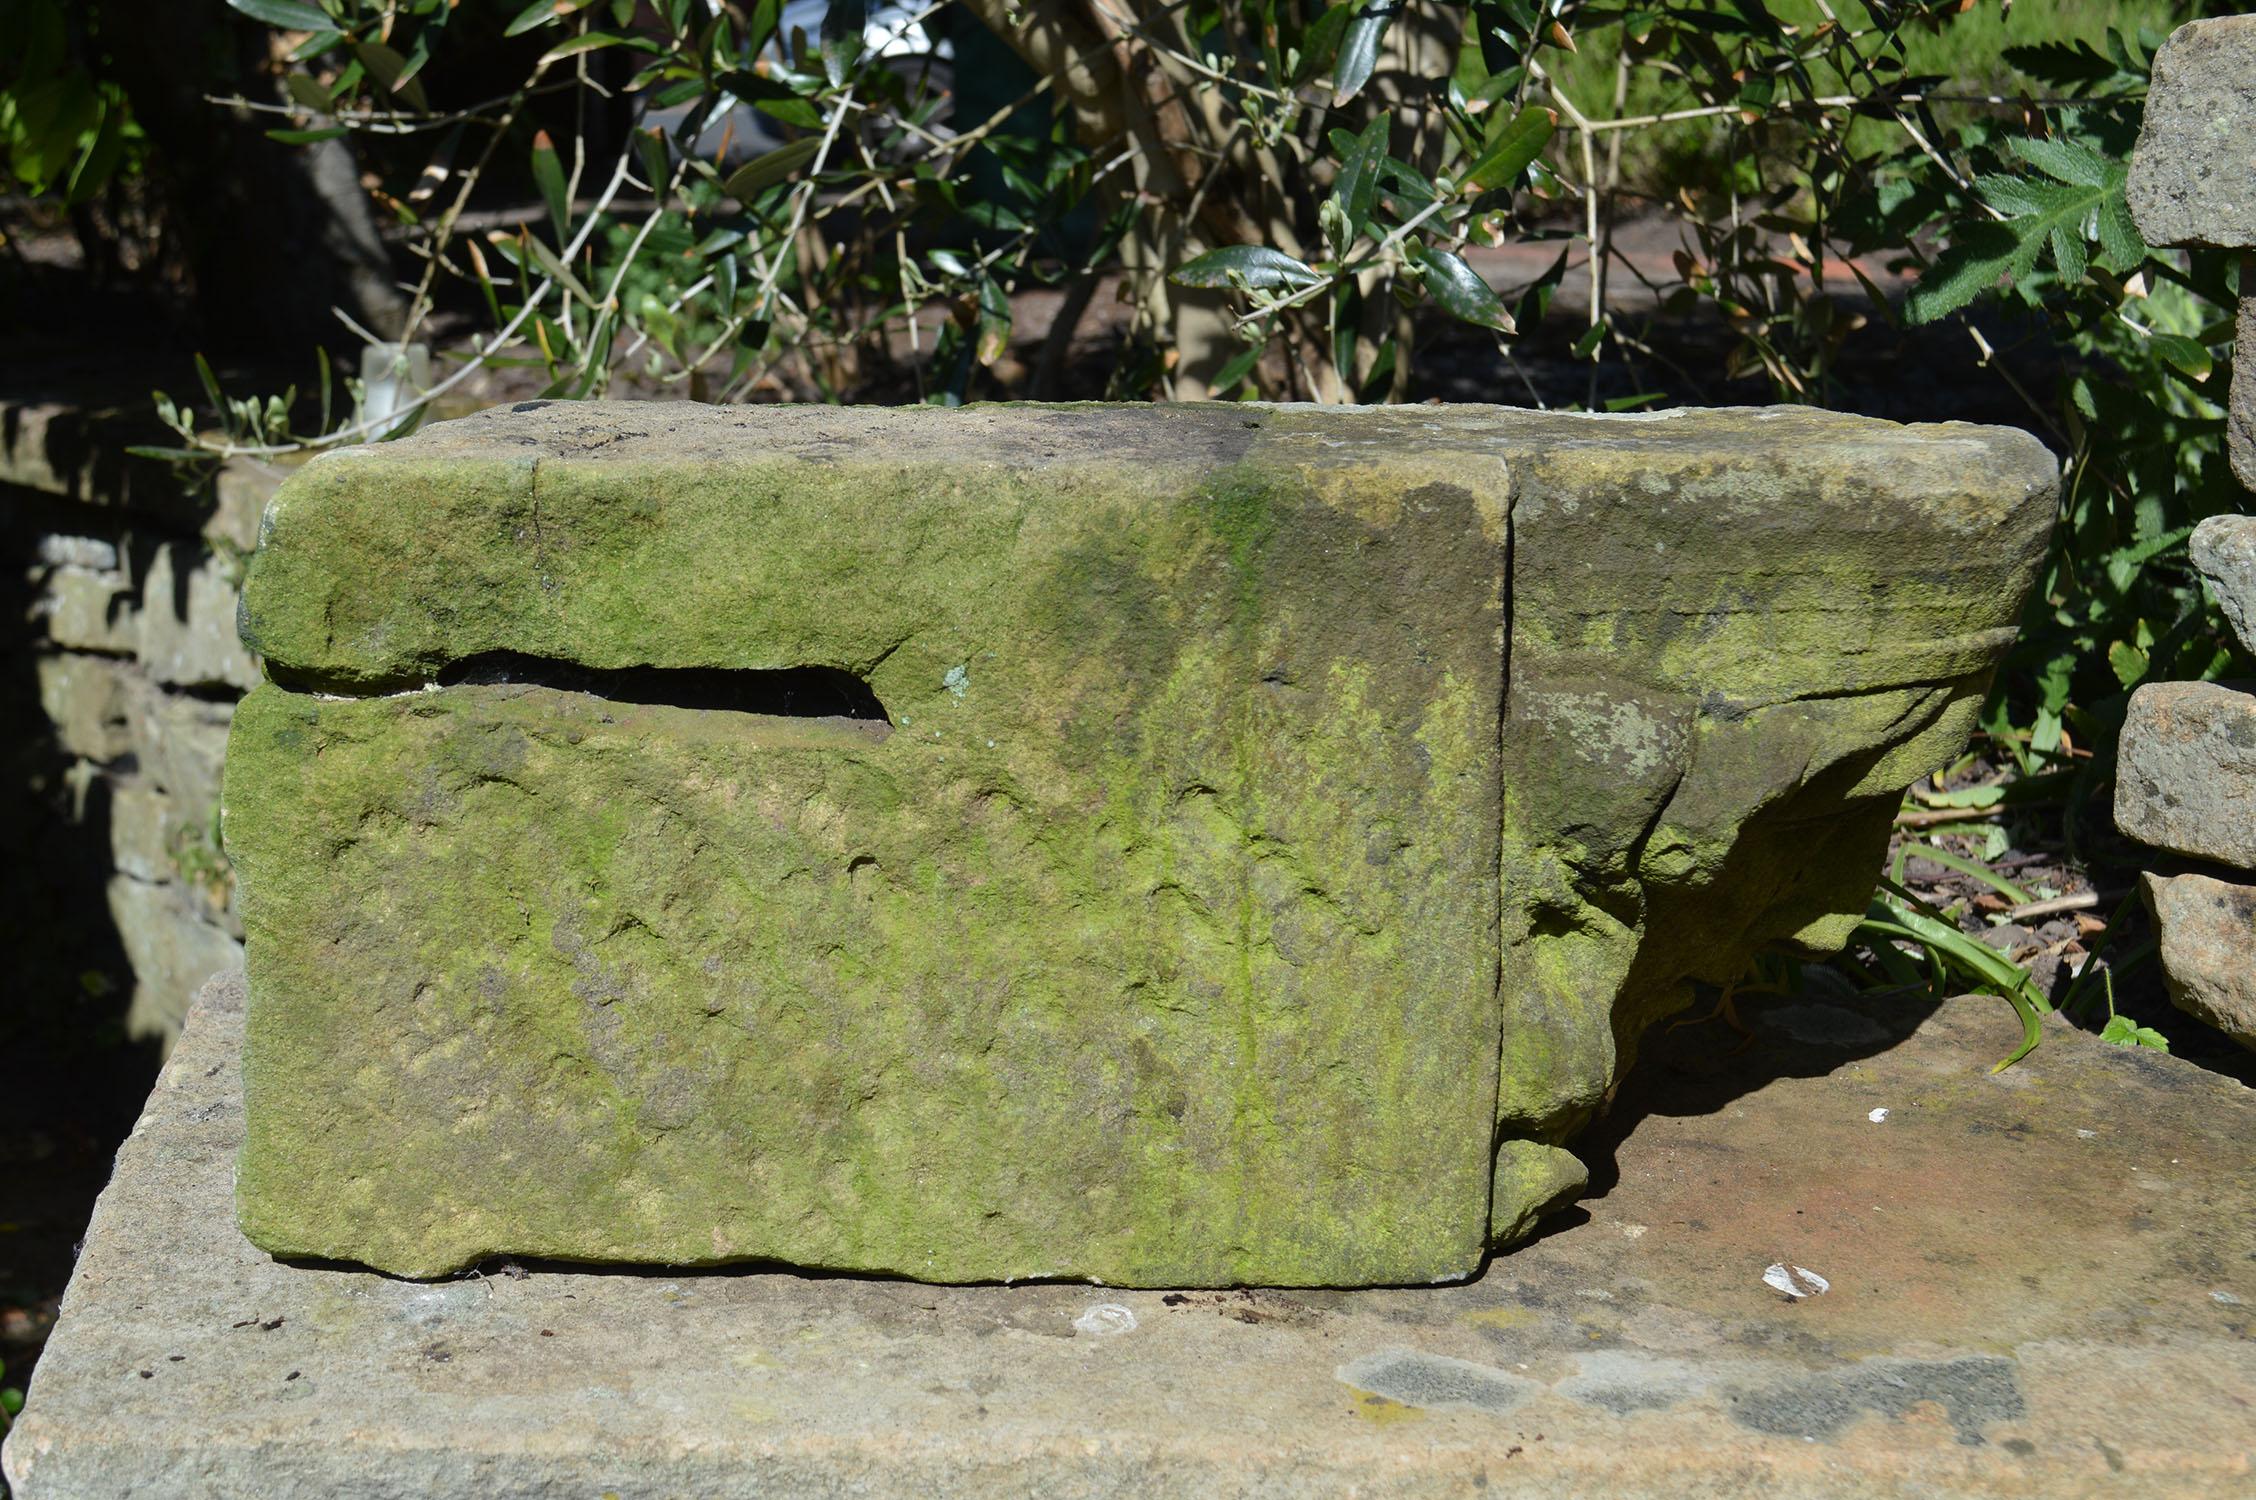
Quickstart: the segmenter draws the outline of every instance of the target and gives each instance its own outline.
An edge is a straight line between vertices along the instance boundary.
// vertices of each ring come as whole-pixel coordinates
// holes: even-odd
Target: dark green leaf
[[[2212,361],[2208,350],[2190,338],[2174,334],[2158,332],[2151,336],[2152,350],[2169,364],[2196,381],[2206,380],[2212,371]]]
[[[1356,8],[1353,0],[1329,6],[1303,33],[1299,43],[1301,55],[1291,82],[1296,88],[1330,68],[1335,60],[1342,35]]]
[[[309,129],[274,129],[264,132],[267,138],[286,145],[306,145],[339,138],[348,133],[343,125]]]
[[[1412,258],[1424,269],[1426,290],[1432,299],[1459,320],[1508,334],[1516,331],[1514,320],[1497,294],[1460,255],[1421,244],[1413,249]]]
[[[296,31],[316,31],[336,28],[337,23],[319,8],[296,0],[228,0],[228,4],[240,13],[275,28]]]
[[[100,121],[94,135],[73,165],[65,187],[66,206],[78,206],[106,184],[121,159],[125,143],[129,109],[122,96],[111,96],[102,101]]]
[[[842,86],[863,51],[867,18],[867,0],[829,0],[820,27],[820,48],[825,75],[833,88]]]
[[[1346,149],[1341,152],[1334,196],[1341,206],[1353,235],[1361,235],[1367,227],[1377,198],[1379,167],[1386,158],[1391,115],[1383,110],[1357,135],[1349,137]],[[1335,143],[1346,132],[1334,132]]]
[[[1315,270],[1295,258],[1268,247],[1240,245],[1225,247],[1200,255],[1175,270],[1168,278],[1177,284],[1197,288],[1224,288],[1240,285],[1256,290],[1312,284],[1321,279]]]
[[[285,89],[296,102],[316,112],[326,114],[333,108],[334,101],[329,89],[307,74],[292,71],[283,78]]]
[[[785,145],[756,158],[732,174],[723,186],[727,195],[748,202],[766,188],[784,180],[813,159],[820,149],[820,139],[810,137]]]
[[[368,72],[387,92],[396,93],[414,108],[420,110],[428,109],[428,100],[420,84],[406,73],[407,61],[400,53],[381,42],[355,39],[351,43],[354,52]]]
[[[1511,186],[1548,143],[1555,129],[1555,116],[1551,110],[1530,105],[1507,119],[1499,112],[1480,153],[1464,175],[1464,183],[1476,191],[1489,191]]]
[[[1355,97],[1367,83],[1375,67],[1380,45],[1386,31],[1399,13],[1404,0],[1357,0],[1356,7],[1342,34],[1333,77],[1335,105],[1345,103]]]
[[[819,129],[824,119],[815,103],[775,79],[744,71],[735,71],[721,75],[721,81],[729,93],[783,123],[806,129]]]

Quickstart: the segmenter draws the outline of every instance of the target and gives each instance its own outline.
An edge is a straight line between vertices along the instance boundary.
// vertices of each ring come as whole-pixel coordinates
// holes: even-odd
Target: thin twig
[[[2093,890],[2027,903],[2009,909],[2002,914],[2011,921],[2018,922],[2096,908],[2122,899],[2128,892],[2120,890],[2104,892]]]

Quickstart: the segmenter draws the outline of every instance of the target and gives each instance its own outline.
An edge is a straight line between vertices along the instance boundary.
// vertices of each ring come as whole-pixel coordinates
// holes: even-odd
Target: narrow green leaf
[[[2035,899],[2027,890],[1993,871],[1981,863],[1926,842],[1908,841],[1900,847],[1912,857],[1922,858],[1972,878],[1986,885],[2016,905],[2027,905]]]
[[[1216,374],[1210,386],[1215,396],[1226,397],[1244,382],[1256,366],[1264,348],[1264,344],[1256,343],[1241,348]]]
[[[308,129],[273,129],[263,132],[268,139],[287,145],[306,145],[339,138],[348,133],[343,125]]]
[[[1385,33],[1401,10],[1404,0],[1357,0],[1355,11],[1342,32],[1333,78],[1335,106],[1352,100],[1367,83],[1376,65],[1379,48]]]
[[[228,4],[240,13],[275,28],[294,31],[315,31],[335,29],[337,23],[322,10],[301,0],[228,0]]]
[[[1412,258],[1422,267],[1428,296],[1459,320],[1507,334],[1516,332],[1515,322],[1499,296],[1460,255],[1421,244],[1412,249]]]
[[[1308,285],[1322,279],[1315,270],[1295,258],[1268,247],[1242,245],[1225,247],[1202,254],[1176,269],[1168,278],[1177,284],[1195,288],[1224,288],[1240,285],[1256,290]]]
[[[766,188],[787,178],[814,158],[820,148],[820,139],[811,137],[789,143],[752,160],[729,177],[724,185],[726,194],[741,201],[749,201]]]
[[[215,413],[223,413],[226,409],[226,402],[215,374],[205,356],[198,352],[192,355],[194,367],[208,402]]]
[[[989,278],[982,280],[979,292],[978,333],[975,356],[982,366],[991,366],[1007,349],[1012,327],[1012,310],[1007,294],[999,282]]]
[[[527,252],[545,276],[554,281],[584,304],[592,308],[597,307],[597,300],[583,283],[539,237],[528,233],[516,242]]]
[[[559,155],[546,131],[536,131],[530,157],[530,169],[545,204],[560,245],[568,242],[570,234],[570,205],[568,199],[568,183]]]
[[[122,95],[103,98],[99,123],[93,136],[73,165],[65,187],[64,200],[67,206],[78,206],[107,183],[123,155],[129,110]]]
[[[1552,110],[1529,105],[1507,120],[1499,111],[1480,153],[1462,177],[1466,187],[1479,193],[1511,186],[1542,151],[1554,132],[1556,117]]]
[[[561,43],[542,55],[539,61],[544,65],[574,56],[618,45],[625,45],[648,51],[656,50],[654,45],[641,38],[633,38],[609,32],[590,31]]]
[[[535,0],[508,23],[503,32],[505,37],[514,37],[546,23],[556,16],[559,6],[559,0]]]

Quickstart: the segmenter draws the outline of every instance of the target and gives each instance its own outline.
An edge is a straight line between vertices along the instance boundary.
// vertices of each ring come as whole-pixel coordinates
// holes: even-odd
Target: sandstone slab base
[[[1464,1286],[1364,1291],[1114,1292],[1074,1285],[951,1287],[766,1273],[596,1274],[535,1266],[432,1285],[269,1260],[234,1229],[228,1178],[241,1137],[239,989],[215,984],[198,1007],[105,1196],[4,1466],[20,1500],[598,1497],[1338,1495],[1655,1497],[2246,1496],[2256,1484],[2256,1272],[2247,1229],[2256,1215],[2256,1093],[2189,1064],[2059,1030],[2023,1065],[1986,1074],[2018,1030],[1999,1001],[1742,1000],[1754,1046],[1713,1025],[1658,1036],[1608,1124],[1586,1138],[1600,1188],[1580,1222],[1535,1241]],[[1791,1302],[1762,1281],[1774,1261],[1827,1277],[1826,1295]]]

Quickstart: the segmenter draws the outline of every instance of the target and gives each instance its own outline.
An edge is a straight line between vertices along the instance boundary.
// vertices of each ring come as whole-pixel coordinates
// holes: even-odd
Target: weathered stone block
[[[1622,1049],[1695,978],[1733,979],[1762,942],[1836,943],[1867,895],[1895,795],[1960,744],[2044,545],[2055,468],[2024,434],[1774,411],[1577,420],[1484,408],[1349,411],[1251,406],[857,411],[531,403],[315,462],[277,495],[245,587],[244,632],[273,678],[237,714],[225,794],[252,984],[242,1222],[266,1249],[430,1275],[497,1253],[698,1264],[755,1258],[956,1281],[1066,1275],[1135,1284],[1420,1282],[1462,1275],[1572,1183],[1553,1155],[1618,1077]]]
[[[2167,877],[2148,872],[2141,879],[2142,894],[2157,931],[2160,958],[2170,999],[2180,1008],[2256,1051],[2256,888],[2194,874]]]
[[[157,548],[142,588],[137,655],[156,682],[187,687],[252,687],[260,680],[256,664],[243,647],[235,625],[239,599],[227,562],[199,545],[173,543]]]
[[[129,582],[121,572],[64,565],[50,571],[42,583],[43,608],[47,618],[47,639],[54,645],[68,650],[120,655],[132,654],[137,643]]]
[[[191,892],[178,882],[151,884],[121,874],[110,879],[106,900],[136,980],[126,1016],[126,1031],[134,1038],[168,1037],[178,1033],[191,992],[182,988],[185,976],[222,972],[242,966],[242,945],[206,918]]]
[[[39,655],[35,667],[41,710],[55,728],[56,741],[67,753],[98,762],[114,761],[131,746],[129,667],[106,656],[68,652]]]
[[[2244,648],[2256,653],[2256,516],[2211,516],[2196,527],[2189,542],[2190,556]],[[2249,368],[2256,369],[2256,355]]]
[[[2256,123],[2256,17],[2234,16],[2189,22],[2175,30],[2155,56],[2139,140],[2134,151],[2127,186],[2128,204],[2141,234],[2152,244],[2256,248],[2256,154],[2249,149]]]
[[[2223,684],[2194,682],[2149,683],[2132,695],[2119,742],[2115,800],[2116,827],[2128,837],[2165,849],[2242,868],[2256,869],[2256,695]]]

